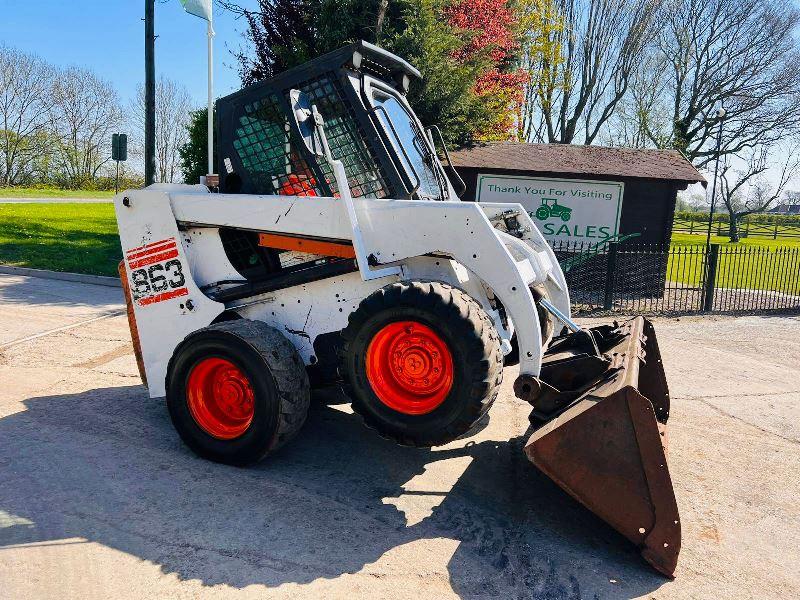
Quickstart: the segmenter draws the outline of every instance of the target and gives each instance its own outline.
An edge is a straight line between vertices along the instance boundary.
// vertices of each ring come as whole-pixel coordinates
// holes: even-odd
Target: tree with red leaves
[[[515,117],[523,100],[523,88],[529,77],[526,72],[515,67],[514,53],[519,47],[517,36],[518,17],[508,0],[458,0],[445,9],[445,15],[451,26],[471,33],[469,40],[454,56],[459,60],[466,60],[482,54],[490,61],[490,68],[477,79],[473,92],[489,106],[490,120],[475,131],[475,138],[481,140],[508,140],[516,137],[517,126]]]
[[[514,29],[517,23],[517,18],[506,0],[460,0],[447,7],[444,12],[452,26],[472,32],[472,37],[466,45],[459,51],[458,56],[462,58],[470,56],[478,52],[488,50],[489,57],[496,63],[502,63],[517,45]]]

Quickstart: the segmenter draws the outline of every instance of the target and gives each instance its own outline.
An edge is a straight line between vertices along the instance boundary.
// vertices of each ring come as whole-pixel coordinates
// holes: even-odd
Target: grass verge
[[[109,204],[39,204],[0,204],[0,264],[68,272],[115,276],[121,253],[113,205]]]

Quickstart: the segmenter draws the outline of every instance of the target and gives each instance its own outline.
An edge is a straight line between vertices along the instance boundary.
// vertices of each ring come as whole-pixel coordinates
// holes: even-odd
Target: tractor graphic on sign
[[[543,221],[549,218],[561,218],[562,221],[567,222],[571,219],[572,213],[572,209],[563,205],[558,204],[558,200],[554,198],[542,198],[542,204],[535,212],[536,218]]]

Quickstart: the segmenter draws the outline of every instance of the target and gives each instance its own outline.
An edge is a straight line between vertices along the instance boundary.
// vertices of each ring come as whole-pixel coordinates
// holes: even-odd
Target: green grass
[[[109,204],[79,204],[75,203],[53,204],[32,203],[28,204],[0,204],[0,263],[15,266],[70,272],[115,276],[121,253],[113,205]]]
[[[37,188],[15,187],[0,187],[0,198],[69,198],[112,199],[114,196],[114,191],[78,190],[65,190],[53,188]]]
[[[736,244],[731,244],[726,237],[712,236],[711,242],[720,245],[716,283],[717,287],[764,290],[773,290],[793,294],[800,294],[800,239],[789,239],[747,238]],[[700,251],[705,243],[705,236],[686,234],[674,234],[672,238],[672,247],[679,250],[670,254],[667,273],[667,280],[695,287],[700,285],[703,271],[703,258]]]

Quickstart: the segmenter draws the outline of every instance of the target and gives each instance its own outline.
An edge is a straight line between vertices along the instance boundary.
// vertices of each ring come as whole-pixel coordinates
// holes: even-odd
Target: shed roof
[[[453,165],[458,167],[580,175],[607,175],[631,178],[660,179],[691,183],[706,183],[705,179],[693,165],[677,151],[560,144],[533,144],[513,142],[501,142],[484,144],[452,152]]]

